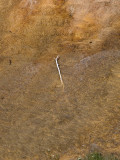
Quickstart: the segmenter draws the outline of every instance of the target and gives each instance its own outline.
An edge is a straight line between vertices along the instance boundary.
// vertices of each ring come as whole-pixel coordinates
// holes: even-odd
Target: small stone
[[[92,152],[96,151],[100,151],[100,148],[97,144],[93,143],[90,145],[90,151]]]
[[[77,160],[82,160],[81,156],[80,158],[79,156]]]

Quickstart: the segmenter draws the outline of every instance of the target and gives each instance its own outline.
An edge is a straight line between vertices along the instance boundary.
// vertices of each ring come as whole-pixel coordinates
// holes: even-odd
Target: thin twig
[[[63,86],[64,88],[64,85],[61,73],[60,68],[58,62],[58,61],[60,57],[58,55],[55,59],[57,68],[58,70],[59,75],[61,83]]]

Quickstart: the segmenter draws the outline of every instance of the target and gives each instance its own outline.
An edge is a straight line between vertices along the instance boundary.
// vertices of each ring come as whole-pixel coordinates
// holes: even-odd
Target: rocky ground
[[[54,0],[39,0],[35,1],[17,0],[0,0],[0,91],[0,160],[55,160],[75,160],[79,157],[84,157],[88,152],[96,150],[107,154],[112,153],[116,155],[120,154],[120,99],[120,13],[119,9],[120,3],[118,0],[85,0],[81,1],[75,0],[60,1]],[[64,85],[61,85],[55,61],[58,54],[60,56],[59,63]]]

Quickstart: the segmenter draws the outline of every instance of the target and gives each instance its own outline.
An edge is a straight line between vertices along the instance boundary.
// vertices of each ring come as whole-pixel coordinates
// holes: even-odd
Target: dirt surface
[[[102,1],[98,0],[91,1],[85,0],[81,2],[73,0],[63,1],[50,0],[42,1],[37,1],[31,4],[30,1],[26,1],[0,0],[0,25],[0,80],[0,160],[59,160],[75,160],[79,157],[84,157],[88,152],[96,150],[100,151],[106,154],[111,153],[118,155],[120,154],[120,68],[120,20],[119,1],[111,0]],[[61,84],[55,62],[56,55],[60,55],[59,64],[63,80],[64,88]],[[103,18],[99,15],[102,11]]]

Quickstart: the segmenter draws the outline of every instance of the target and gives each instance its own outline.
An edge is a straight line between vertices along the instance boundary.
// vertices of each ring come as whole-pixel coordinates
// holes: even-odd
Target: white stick
[[[58,60],[60,57],[58,55],[55,59],[57,68],[58,70],[59,75],[60,79],[62,85],[64,86],[64,84],[62,78],[61,72],[59,67]]]

